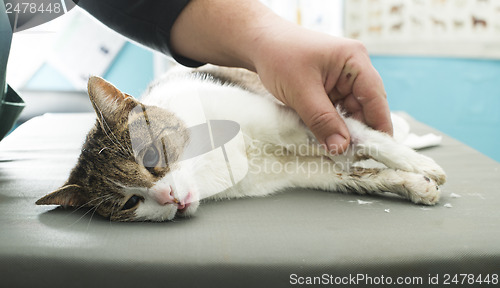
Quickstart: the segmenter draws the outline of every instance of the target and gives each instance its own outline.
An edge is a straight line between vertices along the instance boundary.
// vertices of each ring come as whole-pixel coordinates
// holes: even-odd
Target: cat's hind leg
[[[280,154],[276,155],[267,151],[265,155],[250,154],[248,173],[245,178],[232,189],[228,190],[213,197],[217,199],[264,196],[289,187],[296,187],[318,189],[335,192],[366,194],[382,194],[389,191],[415,203],[434,205],[439,199],[440,191],[435,181],[426,176],[412,172],[388,168],[376,168],[346,167],[345,163],[332,161],[329,157],[322,156],[299,156],[292,154]],[[281,153],[279,149],[275,153]]]
[[[434,180],[426,176],[412,172],[388,168],[368,168],[352,167],[347,171],[341,170],[337,171],[333,162],[329,159],[325,157],[298,157],[301,159],[296,163],[306,163],[302,166],[309,167],[314,167],[314,171],[307,171],[307,173],[298,173],[295,175],[291,175],[290,179],[294,186],[309,188],[315,188],[324,190],[348,193],[367,194],[381,194],[385,192],[391,192],[418,204],[434,205],[439,200],[440,194],[439,186]]]
[[[358,186],[362,192],[364,188],[368,195],[370,191],[381,192],[390,192],[401,196],[417,204],[433,205],[437,203],[440,197],[440,192],[439,187],[435,181],[426,176],[412,172],[392,169],[372,169],[353,167],[350,172],[344,174],[345,180],[343,189],[350,190],[359,193]]]

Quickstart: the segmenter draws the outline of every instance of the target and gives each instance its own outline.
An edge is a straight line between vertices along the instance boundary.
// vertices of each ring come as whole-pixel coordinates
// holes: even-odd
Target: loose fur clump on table
[[[67,207],[87,207],[114,221],[163,221],[193,215],[197,209],[201,200],[226,199],[269,195],[288,187],[297,187],[363,194],[381,194],[391,192],[418,204],[433,205],[439,200],[439,186],[445,182],[445,173],[432,159],[396,142],[388,135],[370,128],[355,119],[343,116],[352,138],[348,151],[339,155],[330,154],[318,144],[311,133],[293,110],[277,102],[261,84],[256,74],[242,69],[222,68],[208,65],[197,69],[177,68],[152,84],[140,101],[122,92],[101,78],[91,77],[88,83],[88,92],[97,116],[97,123],[88,134],[77,163],[63,187],[37,200],[37,205],[59,205]],[[228,163],[219,163],[208,157],[183,162],[181,158],[192,136],[189,127],[201,112],[194,108],[193,94],[201,99],[204,116],[208,120],[230,120],[239,123],[244,142],[240,149],[232,152],[234,156],[244,160],[230,166],[234,174],[244,173],[245,177],[233,185],[227,182]],[[379,168],[363,168],[355,163],[365,159],[372,159],[382,164]]]

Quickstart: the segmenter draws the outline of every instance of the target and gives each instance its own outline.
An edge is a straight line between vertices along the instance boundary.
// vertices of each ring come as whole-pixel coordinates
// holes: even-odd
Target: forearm
[[[180,15],[171,30],[171,44],[174,51],[183,56],[197,61],[232,67],[241,67],[255,71],[255,59],[260,51],[259,47],[274,31],[291,24],[280,18],[264,5],[256,0],[243,1],[239,0],[192,0]]]

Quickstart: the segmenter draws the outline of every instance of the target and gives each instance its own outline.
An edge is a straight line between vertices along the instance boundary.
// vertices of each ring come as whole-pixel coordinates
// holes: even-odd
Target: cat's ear
[[[84,206],[88,201],[87,196],[86,198],[82,187],[75,184],[66,185],[47,195],[43,197],[36,201],[36,205],[60,205],[66,207],[77,207]]]
[[[102,127],[115,124],[125,119],[124,114],[127,115],[130,110],[139,103],[131,96],[122,92],[110,83],[99,77],[93,76],[89,78],[88,85],[88,94],[100,123]]]

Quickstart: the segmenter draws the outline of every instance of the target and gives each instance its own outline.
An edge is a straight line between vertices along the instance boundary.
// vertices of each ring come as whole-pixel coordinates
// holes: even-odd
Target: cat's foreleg
[[[393,138],[386,134],[372,129],[362,124],[358,121],[353,119],[347,118],[345,121],[351,134],[351,146],[354,154],[361,158],[371,158],[385,165],[390,168],[397,169],[424,175],[435,181],[438,185],[442,185],[446,180],[446,175],[442,168],[432,159],[424,155],[418,153],[412,149],[396,142]]]
[[[383,164],[389,168],[402,170],[424,175],[432,179],[439,185],[444,184],[446,177],[445,173],[441,167],[432,159],[424,155],[418,153],[412,149],[396,142],[392,137],[382,132],[374,130],[354,119],[350,118],[344,118],[346,124],[351,134],[351,143],[347,150],[339,154],[333,154],[329,152],[315,140],[314,135],[304,126],[296,127],[292,132],[288,133],[288,144],[280,144],[290,153],[297,156],[314,156],[318,157],[325,156],[329,158],[338,164],[343,163],[344,167],[346,171],[350,169],[352,164],[360,160],[371,158]]]

